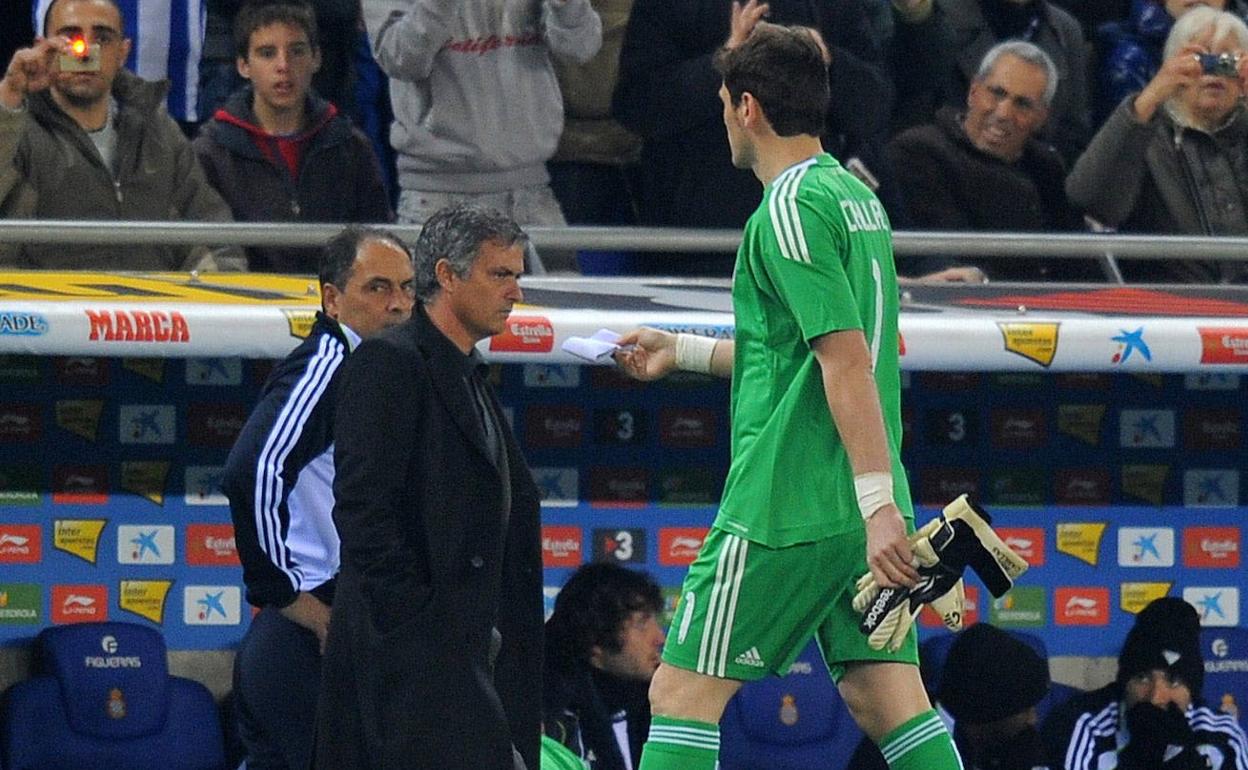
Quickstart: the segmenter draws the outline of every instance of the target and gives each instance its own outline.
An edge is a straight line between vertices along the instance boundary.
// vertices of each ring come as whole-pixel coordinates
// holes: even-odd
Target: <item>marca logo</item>
[[[1057,626],[1104,626],[1109,624],[1109,612],[1110,602],[1108,589],[1103,587],[1057,587],[1054,598],[1055,622]]]
[[[38,405],[30,404],[9,403],[0,405],[0,443],[34,443],[38,441],[42,433],[42,418],[41,409]]]
[[[541,534],[542,540],[543,564],[547,567],[575,567],[581,565],[583,558],[583,534],[581,528],[570,526],[543,526]]]
[[[1098,563],[1100,546],[1107,524],[1102,522],[1088,523],[1062,522],[1057,525],[1056,533],[1057,537],[1057,551],[1073,557],[1095,567]]]
[[[533,467],[531,471],[536,485],[541,496],[541,502],[542,506],[563,507],[571,507],[579,504],[579,469],[572,468]]]
[[[707,408],[685,408],[663,407],[659,411],[660,444],[666,447],[682,449],[707,448],[714,446],[715,442],[717,421],[715,411]]]
[[[1045,531],[1041,528],[998,528],[997,532],[1007,545],[1026,561],[1031,567],[1038,567],[1043,565],[1045,561]]]
[[[1201,364],[1241,364],[1248,363],[1248,329],[1228,327],[1198,327],[1202,345]]]
[[[1216,568],[1236,568],[1240,566],[1241,532],[1240,527],[1190,527],[1184,530],[1182,549],[1184,566],[1189,567]]]
[[[120,464],[120,486],[124,490],[158,505],[163,505],[166,485],[170,467],[170,462],[125,461]]]
[[[228,358],[210,358],[188,359],[186,363],[186,381],[188,385],[233,386],[242,383],[242,361],[238,358],[230,357]]]
[[[1183,443],[1186,450],[1238,450],[1241,446],[1241,431],[1240,426],[1242,414],[1239,409],[1193,409],[1184,414],[1183,427]]]
[[[169,525],[122,525],[117,528],[117,559],[119,564],[138,565],[172,564],[174,560],[174,528]]]
[[[224,469],[220,466],[187,466],[184,473],[185,504],[189,506],[228,506],[228,500],[221,488],[224,478]]]
[[[638,528],[628,529],[594,529],[593,534],[593,560],[623,563],[645,563],[647,542],[646,530]]]
[[[234,528],[229,524],[208,524],[189,524],[186,528],[186,563],[193,566],[235,566],[239,564]]]
[[[246,408],[240,403],[193,403],[188,405],[186,412],[188,442],[196,446],[227,449],[232,447],[246,421],[247,415]]]
[[[1202,373],[1191,373],[1184,375],[1184,386],[1187,390],[1210,391],[1237,391],[1240,386],[1240,375],[1221,372],[1204,372]]]
[[[1157,599],[1167,595],[1174,584],[1167,582],[1123,582],[1120,587],[1120,605],[1121,609],[1132,614],[1138,614],[1146,606]]]
[[[1004,449],[1037,449],[1047,444],[1047,430],[1044,411],[1037,409],[1017,410],[995,409],[991,412],[992,434],[992,443],[994,447]]]
[[[165,370],[165,359],[157,358],[125,358],[122,363],[123,368],[155,383],[162,384],[164,380]]]
[[[581,445],[585,417],[583,409],[573,406],[530,406],[524,411],[525,439],[526,446],[542,448],[575,448]]]
[[[590,468],[589,498],[592,505],[623,507],[640,507],[648,501],[648,469],[633,467]]]
[[[1175,537],[1173,528],[1119,527],[1118,532],[1118,565],[1125,567],[1173,567],[1175,562]]]
[[[523,382],[525,387],[542,388],[578,388],[581,380],[581,367],[577,365],[539,364],[525,364],[523,368]],[[595,369],[605,369],[608,367],[591,367]]]
[[[47,333],[49,326],[46,317],[39,313],[31,312],[0,311],[0,336],[41,336]]]
[[[183,343],[191,342],[189,327],[183,315],[179,311],[143,310],[84,310],[90,323],[89,341],[101,341]]]
[[[108,500],[109,477],[107,467],[100,465],[83,466],[71,465],[60,465],[53,468],[53,493],[52,498],[54,504],[106,504]]]
[[[93,443],[97,441],[104,404],[104,400],[57,400],[54,405],[56,424],[62,429]]]
[[[930,411],[926,414],[924,435],[927,443],[936,446],[952,446],[977,443],[979,431],[979,412],[970,412],[960,409],[938,409]]]
[[[1046,607],[1046,596],[1044,587],[1022,586],[1015,585],[1005,596],[992,600],[990,612],[990,622],[1000,627],[1042,627],[1047,616]]]
[[[37,625],[41,623],[42,607],[42,586],[38,584],[20,583],[0,583],[0,625]]]
[[[1125,409],[1120,412],[1120,445],[1125,448],[1172,448],[1175,444],[1175,414],[1173,410],[1145,410]]]
[[[1058,346],[1060,323],[1040,323],[998,322],[997,324],[1003,336],[1004,349],[1036,363],[1046,368],[1050,366],[1055,357]]]
[[[995,470],[989,482],[988,500],[995,505],[1032,506],[1044,505],[1046,496],[1047,474],[1043,469],[1025,468]]]
[[[143,405],[130,404],[119,407],[119,443],[124,444],[174,444],[176,439],[175,427],[176,423],[175,408],[171,405]]]
[[[1239,505],[1239,471],[1229,469],[1192,469],[1184,472],[1184,504],[1188,507],[1234,507]]]
[[[979,590],[977,586],[967,584],[964,589],[965,593],[965,600],[962,622],[964,629],[980,621],[980,611]],[[924,604],[919,617],[919,625],[928,628],[944,628],[945,624],[942,618],[932,609],[930,604]]]
[[[1091,446],[1095,447],[1100,445],[1102,427],[1107,408],[1105,404],[1061,404],[1058,408],[1058,430],[1062,433],[1073,437]]]
[[[1202,626],[1217,627],[1234,627],[1239,625],[1240,617],[1239,603],[1240,591],[1238,587],[1226,586],[1216,586],[1210,587],[1194,586],[1183,589],[1183,599],[1195,607],[1200,617]]]
[[[168,580],[121,580],[119,586],[119,605],[122,610],[132,613],[158,624],[163,624],[166,598],[174,581]]]
[[[106,621],[108,617],[108,598],[107,587],[102,585],[53,585],[51,591],[50,620],[56,624]]]
[[[299,339],[304,339],[309,335],[315,322],[316,314],[314,310],[301,310],[283,309],[283,313],[287,320],[290,336]]]
[[[942,506],[964,493],[976,499],[979,488],[979,473],[978,469],[934,466],[924,469],[920,476],[920,504]]]
[[[184,587],[183,598],[183,620],[186,625],[238,625],[241,620],[241,592],[239,586],[214,586],[192,585]]]
[[[714,505],[718,500],[722,482],[713,470],[708,468],[684,467],[676,468],[666,467],[659,470],[658,491],[659,504],[663,506],[683,506]]]
[[[660,565],[667,566],[687,566],[693,562],[702,546],[709,531],[707,527],[664,527],[659,530],[659,547],[658,560]]]
[[[42,532],[39,524],[22,524],[0,523],[0,563],[21,564],[33,564],[41,561],[41,542]]]
[[[98,547],[102,531],[107,524],[107,520],[95,519],[91,520],[59,519],[53,522],[54,548],[83,560],[93,565],[97,563]]]
[[[1164,504],[1166,483],[1170,473],[1170,466],[1153,464],[1135,464],[1122,466],[1122,489],[1124,496],[1131,497],[1147,502],[1153,505],[1160,506]]]
[[[504,331],[500,334],[490,338],[489,350],[496,352],[547,353],[553,349],[555,335],[552,324],[547,318],[539,316],[510,316],[507,321]]]
[[[101,386],[106,385],[109,380],[109,368],[106,359],[91,357],[64,357],[55,359],[56,380],[60,384],[70,385]]]

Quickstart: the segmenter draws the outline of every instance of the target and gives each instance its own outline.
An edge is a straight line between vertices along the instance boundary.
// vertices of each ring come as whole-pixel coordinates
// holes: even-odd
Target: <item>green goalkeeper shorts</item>
[[[855,661],[885,661],[917,664],[917,641],[913,627],[899,651],[872,650],[858,628],[859,614],[852,609],[855,582],[867,569],[865,559],[865,530],[781,548],[770,548],[713,527],[685,578],[662,657],[669,665],[720,678],[751,681],[773,674],[784,675],[813,635],[817,640],[834,680],[839,680],[847,663]]]

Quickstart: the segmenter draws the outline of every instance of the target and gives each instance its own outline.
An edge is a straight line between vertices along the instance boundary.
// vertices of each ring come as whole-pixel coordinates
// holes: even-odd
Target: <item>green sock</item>
[[[652,717],[648,739],[643,749],[639,770],[716,770],[719,746],[719,725],[690,720],[676,719],[657,715]]]
[[[890,770],[963,770],[963,766],[951,736],[935,710],[929,710],[904,723],[884,737],[879,744]]]

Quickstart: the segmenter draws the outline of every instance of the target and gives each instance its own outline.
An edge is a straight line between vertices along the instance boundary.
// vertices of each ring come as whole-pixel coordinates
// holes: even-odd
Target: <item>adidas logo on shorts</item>
[[[765,664],[756,647],[752,647],[734,659],[737,664],[755,667],[765,667]]]

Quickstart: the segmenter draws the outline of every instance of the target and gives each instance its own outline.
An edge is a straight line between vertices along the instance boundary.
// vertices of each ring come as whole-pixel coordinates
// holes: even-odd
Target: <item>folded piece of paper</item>
[[[608,329],[600,329],[589,337],[569,337],[561,345],[562,350],[572,355],[593,363],[605,363],[611,360],[613,353],[620,348],[617,343],[620,335]]]

